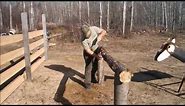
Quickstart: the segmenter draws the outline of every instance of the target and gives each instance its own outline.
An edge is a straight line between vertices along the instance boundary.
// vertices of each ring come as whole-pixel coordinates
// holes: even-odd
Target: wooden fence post
[[[43,32],[44,42],[45,56],[45,60],[49,59],[48,58],[48,40],[47,36],[46,23],[46,19],[45,14],[42,14],[42,20]]]
[[[31,79],[31,69],[30,54],[29,44],[28,29],[28,25],[27,14],[28,13],[25,12],[21,13],[21,18],[22,26],[23,40],[24,46],[24,50],[25,64],[26,74],[27,80],[31,81],[32,77]]]

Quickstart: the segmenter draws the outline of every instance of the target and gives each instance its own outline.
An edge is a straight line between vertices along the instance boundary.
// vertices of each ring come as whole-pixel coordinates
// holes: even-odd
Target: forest
[[[0,32],[6,32],[13,28],[18,32],[21,32],[21,12],[27,12],[28,14],[29,26],[29,30],[35,30],[40,28],[42,22],[41,15],[46,13],[46,18],[48,26],[55,27],[63,25],[64,26],[68,26],[73,33],[74,28],[79,28],[81,24],[85,23],[91,25],[100,27],[106,29],[108,32],[125,36],[130,32],[134,31],[150,29],[169,32],[182,32],[185,27],[185,2],[181,1],[53,1],[0,1]]]

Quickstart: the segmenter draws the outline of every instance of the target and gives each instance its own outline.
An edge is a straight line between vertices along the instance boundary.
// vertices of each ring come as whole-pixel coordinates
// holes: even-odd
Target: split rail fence
[[[42,14],[42,26],[43,28],[44,29],[30,32],[28,32],[28,29],[27,12],[21,13],[22,30],[22,34],[18,34],[10,36],[1,36],[0,39],[0,47],[12,45],[18,42],[22,42],[23,46],[22,47],[0,55],[0,82],[1,88],[0,95],[0,103],[2,103],[12,92],[16,90],[17,86],[18,88],[22,82],[26,80],[31,82],[32,78],[31,75],[36,69],[43,61],[47,60],[47,53],[48,47],[46,25],[46,21],[45,14]],[[34,43],[29,43],[29,40],[32,40],[36,38],[40,39],[33,42]]]

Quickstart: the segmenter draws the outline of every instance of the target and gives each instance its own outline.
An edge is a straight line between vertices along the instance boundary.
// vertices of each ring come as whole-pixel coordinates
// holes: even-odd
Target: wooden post
[[[28,25],[27,14],[28,13],[24,12],[22,13],[21,14],[22,29],[23,35],[24,51],[25,62],[26,76],[29,81],[32,79],[31,76],[31,69],[30,54],[29,44],[28,29]]]
[[[43,32],[44,42],[45,56],[45,60],[49,59],[48,58],[48,41],[46,27],[46,19],[45,14],[42,14],[42,20]]]
[[[104,79],[104,71],[103,67],[104,69],[103,64],[103,58],[99,60],[98,63],[98,83],[101,84],[103,83]]]
[[[117,71],[114,76],[114,105],[127,105],[127,97],[129,89],[129,83],[125,82],[127,83],[124,83],[120,82],[120,79],[119,74]]]
[[[129,89],[129,82],[131,81],[131,77],[133,76],[129,69],[125,67],[126,66],[120,63],[120,62],[115,60],[111,55],[109,55],[107,51],[102,47],[101,50],[100,49],[103,58],[109,66],[115,73],[114,78],[114,104],[117,105],[126,105],[127,103],[127,97]]]

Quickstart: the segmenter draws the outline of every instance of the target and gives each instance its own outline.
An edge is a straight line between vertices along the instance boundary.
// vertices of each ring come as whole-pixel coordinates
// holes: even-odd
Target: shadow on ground
[[[51,65],[47,66],[44,67],[57,71],[62,72],[64,74],[63,78],[60,83],[55,95],[54,100],[57,102],[59,102],[63,104],[64,105],[72,105],[72,103],[64,97],[64,93],[66,88],[66,82],[68,81],[68,77],[69,78],[73,81],[79,84],[84,87],[85,87],[85,86],[84,82],[74,77],[76,75],[83,79],[84,79],[84,75],[73,69],[68,67],[66,67],[63,65]]]
[[[132,77],[132,81],[137,82],[141,82],[155,80],[159,79],[168,78],[175,77],[171,75],[157,70],[150,70],[145,68],[141,68],[139,72],[133,74],[135,75]]]
[[[175,90],[170,88],[168,88],[164,86],[169,86],[175,84],[177,84],[177,87],[179,87],[178,83],[179,84],[182,82],[180,81],[174,82],[166,84],[157,84],[153,82],[151,82],[149,81],[160,79],[169,78],[173,78],[171,77],[176,78],[182,80],[182,79],[175,76],[173,76],[169,74],[156,70],[150,70],[145,68],[141,68],[139,72],[133,74],[135,75],[132,77],[132,81],[135,82],[142,82],[153,87],[160,89],[173,95],[183,98],[184,97],[180,97],[184,95],[185,95],[185,93],[180,92],[176,91],[179,89]]]

